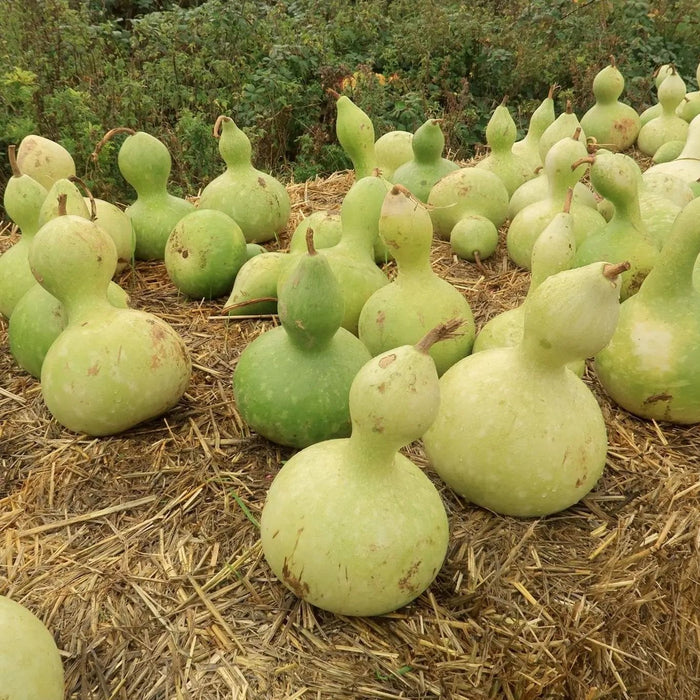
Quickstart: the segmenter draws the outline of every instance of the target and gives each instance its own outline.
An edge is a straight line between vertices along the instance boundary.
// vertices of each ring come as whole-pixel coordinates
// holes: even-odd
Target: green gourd
[[[259,244],[255,243],[246,243],[246,261],[254,257],[263,253],[267,252],[267,249],[263,246]]]
[[[552,146],[545,157],[544,171],[547,178],[548,188],[548,196],[544,199],[531,203],[519,211],[511,221],[507,231],[506,240],[508,255],[515,264],[530,270],[532,248],[539,235],[555,216],[562,211],[569,189],[575,186],[585,174],[587,169],[586,160],[588,156],[586,147],[580,139],[569,136],[561,139]],[[595,231],[603,227],[606,222],[602,215],[596,210],[588,206],[579,204],[574,199],[570,209],[574,224],[574,233],[578,246]],[[578,127],[573,133],[578,133]]]
[[[380,171],[382,176],[391,181],[394,173],[398,167],[413,159],[414,155],[412,145],[413,133],[401,130],[395,130],[386,133],[376,140],[375,147],[376,164]]]
[[[431,345],[446,335],[444,328],[433,331],[417,345],[397,347],[369,361],[359,371],[350,388],[351,437],[321,442],[302,450],[285,463],[270,486],[260,520],[263,553],[274,574],[298,597],[318,607],[342,615],[365,616],[380,615],[398,609],[416,598],[431,584],[442,566],[448,545],[448,521],[440,495],[425,473],[398,450],[421,436],[435,418],[440,400],[437,372],[428,352]]]
[[[654,85],[657,91],[664,80],[675,71],[675,67],[671,64],[663,64],[657,68],[653,75]],[[640,114],[640,126],[644,126],[650,120],[659,116],[662,112],[662,107],[658,101],[646,109]]]
[[[325,440],[349,436],[351,427],[348,400],[350,386],[357,372],[371,357],[364,344],[348,331],[340,327],[344,310],[342,291],[331,269],[328,259],[314,251],[311,231],[307,235],[308,254],[299,256],[293,269],[279,289],[278,306],[281,325],[265,332],[247,345],[240,356],[233,375],[233,391],[239,413],[253,430],[275,443],[300,448]]]
[[[428,119],[415,132],[412,141],[413,158],[399,167],[394,172],[392,181],[405,187],[422,202],[426,202],[432,188],[442,177],[459,168],[458,164],[442,156],[445,144],[444,134],[440,126],[442,119]]]
[[[117,134],[128,133],[121,145],[117,157],[118,167],[125,180],[132,186],[136,193],[136,200],[126,208],[125,212],[132,222],[135,239],[134,257],[140,260],[163,260],[166,242],[171,230],[181,218],[195,209],[193,203],[170,194],[167,189],[168,181],[172,165],[172,159],[166,146],[155,137],[145,132],[119,127],[108,131],[97,145],[93,154],[95,160],[104,144]]]
[[[7,216],[18,226],[21,236],[15,244],[0,256],[0,314],[6,318],[10,317],[16,305],[25,292],[36,283],[28,262],[28,252],[34,235],[39,228],[39,212],[47,194],[46,188],[30,176],[20,172],[17,164],[15,146],[11,145],[7,148],[12,174],[8,181],[3,194],[3,202]]]
[[[494,173],[484,168],[466,167],[454,171],[443,177],[432,189],[428,198],[428,207],[435,235],[442,240],[449,240],[456,253],[461,257],[472,260],[487,258],[494,251],[498,241],[498,229],[506,220],[508,204],[508,193],[501,179]]]
[[[255,316],[275,314],[277,310],[277,283],[288,257],[286,253],[275,251],[266,251],[248,259],[240,268],[235,278],[232,290],[223,308],[223,312],[233,316]]]
[[[64,673],[61,657],[53,636],[41,620],[23,605],[0,594],[0,697],[4,700],[64,700]]]
[[[575,133],[577,129],[581,128],[578,139],[585,145],[587,141],[587,136],[573,110],[571,100],[567,100],[565,109],[543,133],[540,138],[539,145],[539,153],[544,165],[546,161],[546,156],[551,147],[560,140],[564,138],[570,137]]]
[[[675,71],[665,79],[658,88],[658,99],[661,106],[661,113],[647,122],[641,127],[637,139],[637,146],[641,152],[652,157],[665,142],[677,140],[685,140],[688,132],[688,122],[675,114],[676,110],[684,98],[686,90],[685,83],[679,74]]]
[[[529,289],[526,298],[530,296],[544,280],[556,273],[569,269],[573,266],[576,248],[573,218],[570,211],[574,191],[570,188],[562,212],[558,213],[539,235],[533,246],[532,255],[532,270]],[[525,306],[522,304],[514,308],[504,311],[489,319],[477,334],[472,351],[475,353],[494,348],[515,346],[522,341]],[[577,360],[568,364],[569,368],[581,377],[585,368],[585,360]]]
[[[535,176],[518,187],[511,197],[508,206],[507,218],[512,220],[521,209],[532,203],[546,199],[549,195],[549,180],[546,172],[542,166]],[[584,182],[579,181],[574,184],[573,188],[574,192],[573,201],[578,205],[585,205],[597,210],[598,204],[596,196]],[[576,140],[580,140],[581,129],[579,126],[571,137]]]
[[[35,280],[33,286],[18,300],[8,325],[8,340],[10,352],[18,365],[38,380],[41,375],[41,370],[45,356],[52,344],[65,328],[68,322],[68,315],[62,303],[45,289]],[[121,287],[111,280],[107,290],[109,303],[118,308],[129,308],[129,296]]]
[[[700,112],[700,90],[689,92],[687,92],[684,99],[678,107],[676,111],[677,115],[681,117],[688,122],[691,122]],[[696,84],[700,87],[700,62],[696,69]]]
[[[76,175],[76,167],[72,156],[69,151],[58,143],[42,136],[31,134],[23,138],[17,151],[17,165],[21,173],[28,175],[41,184],[48,191],[56,180]]]
[[[375,148],[375,133],[373,124],[369,116],[348,97],[330,89],[327,91],[336,101],[336,135],[339,143],[352,162],[356,180],[371,176],[378,166]]]
[[[641,178],[639,167],[633,159],[622,153],[591,156],[592,164],[590,175],[591,181],[597,192],[615,205],[611,220],[580,243],[576,251],[575,266],[585,266],[596,261],[629,262],[630,268],[622,274],[621,298],[625,299],[637,292],[642,281],[654,265],[658,256],[658,246],[649,234],[641,217],[639,201],[639,185]]]
[[[567,363],[595,355],[609,342],[618,319],[620,282],[618,274],[626,266],[595,263],[589,266],[560,272],[545,279],[525,301],[523,337],[518,345],[475,353],[455,364],[440,379],[440,408],[436,420],[423,437],[427,458],[440,477],[465,500],[501,514],[522,517],[536,517],[558,512],[576,503],[591,490],[603,472],[607,450],[606,426],[599,405],[587,385],[566,367]]]
[[[435,273],[431,267],[430,256],[433,233],[431,218],[426,208],[401,185],[395,185],[384,200],[379,221],[379,234],[393,254],[399,269],[393,281],[374,292],[365,303],[360,314],[358,327],[360,339],[374,356],[395,347],[416,343],[432,328],[451,319],[462,320],[461,334],[433,345],[430,352],[440,376],[454,363],[469,354],[474,340],[475,328],[473,315],[467,299],[454,287]]]
[[[119,433],[165,412],[178,402],[189,382],[191,365],[186,345],[172,327],[155,315],[136,310],[115,308],[107,299],[107,290],[117,259],[116,249],[110,237],[93,223],[81,217],[64,215],[50,221],[37,233],[29,255],[30,265],[40,284],[64,305],[69,323],[48,350],[41,369],[41,386],[43,399],[54,418],[71,431],[97,436]]]
[[[666,163],[679,157],[685,145],[685,139],[678,139],[664,142],[655,152],[652,157],[653,163]]]
[[[486,140],[490,150],[489,155],[477,162],[475,167],[487,169],[497,175],[503,182],[510,197],[520,185],[535,176],[536,167],[532,167],[530,161],[519,156],[512,150],[517,134],[517,127],[506,105],[506,97],[494,111],[486,127]]]
[[[684,147],[679,156],[675,159],[665,163],[655,164],[645,171],[644,175],[661,173],[676,176],[692,186],[700,179],[700,114],[689,123]]]
[[[528,129],[523,139],[514,142],[511,151],[527,164],[529,170],[535,172],[544,164],[539,152],[539,142],[543,133],[556,119],[553,96],[557,86],[552,84],[546,97],[534,111],[530,118]]]
[[[180,292],[191,298],[198,299],[212,299],[229,293],[236,276],[246,259],[246,240],[240,227],[229,215],[217,210],[198,209],[185,216],[175,225],[167,241],[164,256],[165,265],[168,276]]]
[[[216,209],[229,215],[241,228],[247,242],[266,242],[277,238],[278,234],[285,230],[290,215],[291,205],[289,195],[284,185],[271,175],[257,169],[252,165],[252,147],[248,137],[230,117],[222,115],[217,118],[214,128],[214,136],[219,139],[219,152],[226,165],[226,170],[203,189],[199,199],[199,209]]]
[[[700,250],[700,199],[695,199],[682,209],[654,267],[649,273],[636,294],[621,305],[619,322],[610,344],[596,355],[594,367],[602,386],[612,399],[626,410],[643,418],[687,424],[700,422],[700,293],[693,283],[693,273]]]
[[[589,138],[594,138],[597,143],[613,151],[620,151],[628,149],[635,143],[641,127],[639,116],[635,109],[619,100],[624,88],[624,77],[615,64],[615,58],[611,56],[609,65],[597,73],[593,81],[592,88],[595,99],[595,103],[582,117],[580,121],[582,127]]]

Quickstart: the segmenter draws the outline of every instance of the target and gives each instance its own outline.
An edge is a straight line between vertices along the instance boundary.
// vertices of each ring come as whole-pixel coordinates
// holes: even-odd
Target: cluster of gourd
[[[13,172],[4,195],[5,208],[23,235],[0,259],[0,312],[8,318],[10,350],[20,365],[40,379],[44,402],[57,420],[71,430],[96,435],[116,434],[172,408],[184,394],[192,369],[186,346],[175,330],[157,316],[134,309],[112,279],[131,259],[162,260],[174,285],[190,298],[228,297],[224,308],[231,316],[277,312],[281,324],[261,334],[241,351],[231,383],[237,408],[250,427],[269,440],[300,450],[282,466],[268,493],[261,520],[262,548],[273,571],[297,595],[336,614],[373,615],[392,611],[417,597],[436,577],[448,549],[448,520],[436,486],[399,450],[420,437],[435,472],[464,499],[499,513],[522,517],[544,516],[572,506],[588,493],[603,472],[607,450],[606,427],[596,399],[581,378],[588,357],[610,397],[635,415],[681,423],[700,423],[700,297],[694,283],[700,240],[699,176],[700,94],[688,94],[679,117],[670,118],[668,105],[646,121],[621,102],[623,79],[613,62],[596,76],[593,87],[597,102],[579,121],[569,106],[555,119],[553,89],[532,116],[526,137],[519,141],[505,100],[493,112],[486,131],[490,155],[468,167],[443,157],[445,142],[439,119],[429,119],[413,134],[396,130],[376,140],[371,119],[346,96],[337,95],[336,136],[354,164],[355,178],[338,211],[314,211],[295,228],[287,251],[261,248],[288,225],[291,204],[284,186],[252,165],[250,140],[228,116],[219,117],[213,129],[227,170],[203,189],[197,205],[167,192],[171,161],[166,145],[146,133],[118,128],[105,135],[94,155],[117,134],[128,133],[118,152],[119,169],[138,195],[125,212],[82,191],[70,153],[53,142],[32,135],[9,153]],[[432,236],[450,241],[455,254],[477,262],[493,253],[507,221],[507,252],[517,265],[531,270],[531,285],[522,306],[489,319],[478,334],[467,298],[431,269]],[[663,131],[654,119],[674,119],[692,116],[676,156],[643,172],[623,150]],[[660,104],[666,93],[680,78],[671,67],[658,87]],[[21,613],[0,598],[0,621]],[[390,259],[396,264],[391,281],[381,264]],[[581,182],[588,170],[592,187]]]

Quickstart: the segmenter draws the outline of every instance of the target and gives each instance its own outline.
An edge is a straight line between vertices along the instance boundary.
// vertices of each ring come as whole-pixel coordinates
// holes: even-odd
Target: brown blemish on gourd
[[[382,326],[384,325],[386,319],[386,315],[384,310],[380,310],[377,314],[377,316],[376,321],[377,325]]]
[[[189,251],[187,249],[183,249],[181,252],[182,257],[186,259],[189,255]]]
[[[397,358],[396,354],[392,353],[381,358],[378,363],[380,368],[384,369],[393,363]]]
[[[260,187],[265,188],[267,187],[267,185],[265,181],[262,177],[258,177],[258,185],[259,183]]]
[[[386,384],[387,383],[383,382],[377,386],[377,389],[380,394],[384,394],[386,390]]]
[[[285,558],[283,563],[282,574],[285,582],[297,597],[304,599],[306,595],[308,595],[310,589],[309,584],[302,580],[301,577],[303,573],[303,568],[298,577],[294,575],[289,568],[287,558]]]
[[[673,399],[673,395],[665,392],[663,393],[657,394],[647,397],[643,402],[644,405],[647,405],[659,402],[660,401],[670,401]]]
[[[399,588],[403,590],[410,591],[415,588],[415,583],[412,583],[411,580],[416,574],[418,571],[421,563],[421,559],[411,565],[405,575],[399,579],[398,584]]]
[[[96,362],[95,364],[88,368],[87,373],[88,376],[95,376],[99,374],[100,368],[99,364]]]

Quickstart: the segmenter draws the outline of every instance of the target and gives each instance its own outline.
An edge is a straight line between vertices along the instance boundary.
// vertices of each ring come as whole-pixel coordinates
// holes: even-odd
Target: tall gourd
[[[39,228],[39,217],[41,206],[47,195],[46,188],[30,176],[20,172],[17,164],[15,145],[8,147],[8,153],[12,174],[4,190],[3,203],[8,216],[17,226],[21,234],[20,239],[13,246],[0,256],[0,314],[9,319],[18,301],[36,282],[28,262],[28,252],[35,233]]]
[[[318,443],[299,452],[284,464],[269,489],[261,520],[261,538],[264,555],[276,576],[297,596],[321,608],[343,615],[380,615],[402,607],[422,593],[438,574],[447,550],[449,525],[441,499],[430,479],[398,449],[421,436],[434,420],[440,401],[437,372],[428,352],[430,345],[446,335],[446,328],[433,331],[415,346],[397,347],[369,361],[357,374],[350,389],[351,437]]]
[[[636,295],[626,300],[621,306],[619,323],[609,345],[596,355],[594,366],[603,388],[622,407],[640,417],[682,424],[700,423],[700,293],[693,283],[693,273],[700,250],[700,199],[696,199],[685,206],[677,218],[654,267],[647,276]]]
[[[163,260],[168,236],[177,222],[196,207],[190,202],[170,194],[167,189],[172,162],[168,149],[159,139],[145,132],[119,127],[108,131],[96,147],[92,157],[96,159],[103,145],[115,135],[123,133],[128,134],[121,145],[117,157],[118,167],[123,177],[135,190],[137,199],[124,210],[132,222],[135,239],[134,257],[141,260]]]
[[[539,152],[539,141],[544,132],[556,119],[553,96],[557,86],[553,84],[549,89],[548,95],[535,110],[530,118],[528,131],[522,139],[513,143],[511,151],[517,156],[527,163],[529,170],[534,172],[544,164]]]
[[[219,139],[219,152],[226,165],[225,171],[206,186],[200,195],[199,208],[220,210],[230,216],[241,228],[247,242],[265,242],[275,239],[286,227],[291,207],[290,199],[285,186],[272,176],[255,168],[252,163],[252,147],[248,137],[229,116],[218,116],[214,129],[214,136]]]
[[[467,500],[501,514],[523,517],[543,516],[568,508],[587,494],[596,483],[604,468],[607,449],[606,426],[598,403],[584,382],[566,367],[567,362],[595,355],[609,342],[618,319],[621,266],[595,263],[587,267],[560,272],[544,280],[526,301],[523,338],[519,345],[476,353],[455,364],[440,380],[440,408],[436,420],[423,438],[430,463],[445,482]]]
[[[0,696],[5,700],[64,700],[64,672],[59,651],[52,635],[42,621],[23,605],[5,596],[0,595]]]
[[[384,200],[379,221],[379,234],[393,254],[399,269],[395,279],[372,294],[362,308],[359,319],[359,338],[374,356],[395,347],[417,343],[428,331],[439,324],[456,318],[462,321],[461,333],[452,338],[433,345],[430,351],[439,375],[471,351],[475,333],[474,317],[467,300],[457,289],[436,274],[431,267],[430,256],[433,233],[431,218],[426,208],[401,185],[395,185]]]
[[[190,377],[191,366],[188,352],[182,340],[168,324],[153,314],[130,309],[117,309],[108,302],[107,290],[116,262],[116,249],[110,237],[88,219],[64,214],[48,222],[36,235],[29,257],[30,266],[43,287],[62,303],[68,313],[68,325],[50,347],[43,362],[41,373],[42,396],[49,410],[57,421],[70,430],[96,436],[115,434],[163,413],[175,405],[184,392]]]
[[[273,442],[299,448],[324,440],[349,436],[351,427],[348,400],[350,386],[357,372],[370,358],[370,353],[361,341],[341,326],[344,310],[343,295],[327,258],[317,253],[313,247],[313,231],[307,234],[308,254],[298,257],[294,268],[280,288],[278,303],[281,325],[265,332],[245,347],[238,361],[233,377],[233,389],[237,407],[244,420],[257,432]]]
[[[328,90],[329,94],[336,99],[337,116],[336,121],[336,135],[341,146],[352,162],[356,180],[372,175],[378,164],[375,151],[375,133],[373,124],[369,116],[348,97],[340,94],[333,90]]]

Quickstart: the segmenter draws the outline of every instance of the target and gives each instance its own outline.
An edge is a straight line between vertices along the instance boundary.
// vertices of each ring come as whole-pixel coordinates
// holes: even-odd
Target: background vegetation
[[[415,130],[427,117],[443,117],[448,147],[455,158],[468,158],[484,139],[484,128],[493,109],[507,93],[511,110],[523,133],[530,115],[553,82],[559,84],[558,109],[570,98],[578,115],[590,106],[592,77],[614,56],[626,80],[625,100],[640,110],[654,102],[652,72],[661,63],[674,62],[691,90],[696,89],[695,70],[700,58],[700,4],[695,0],[473,0],[468,4],[450,0],[287,0],[279,3],[260,0],[193,0],[176,3],[159,0],[24,0],[0,0],[0,149],[32,132],[58,140],[74,154],[78,169],[99,196],[127,202],[132,196],[116,167],[117,142],[105,148],[96,164],[89,158],[95,144],[108,129],[120,125],[147,131],[165,142],[173,155],[172,185],[174,193],[194,193],[223,170],[211,132],[217,114],[228,114],[247,132],[254,143],[256,166],[285,179],[303,180],[350,166],[334,135],[335,105],[326,88],[342,89],[373,118],[377,136],[391,129]],[[0,187],[9,175],[6,162],[0,163]]]

